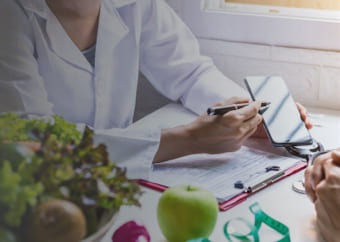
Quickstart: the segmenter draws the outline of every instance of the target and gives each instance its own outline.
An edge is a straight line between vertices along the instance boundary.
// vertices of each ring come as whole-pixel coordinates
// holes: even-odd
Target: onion
[[[150,236],[145,226],[137,224],[135,221],[129,221],[118,228],[114,233],[112,237],[112,242],[138,242],[143,241],[150,242]],[[140,239],[144,238],[144,240]]]

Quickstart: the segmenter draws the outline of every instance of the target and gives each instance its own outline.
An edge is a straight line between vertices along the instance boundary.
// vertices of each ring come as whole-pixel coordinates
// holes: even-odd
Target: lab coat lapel
[[[83,55],[82,53],[69,37],[53,13],[48,9],[46,24],[46,30],[52,49],[56,55],[73,65],[83,69],[92,73],[93,72],[93,68]]]
[[[111,0],[113,4],[113,6],[117,8],[125,6],[136,2],[136,0]]]
[[[112,57],[113,51],[116,47],[128,33],[130,31],[121,18],[116,8],[116,4],[112,4],[112,2],[117,2],[114,0],[107,1],[103,1],[102,4],[100,18],[100,22],[98,32],[96,52],[96,69],[95,71],[97,76],[104,75],[109,72],[112,67],[107,65],[112,63]],[[127,4],[127,2],[135,2],[135,0],[124,2]]]

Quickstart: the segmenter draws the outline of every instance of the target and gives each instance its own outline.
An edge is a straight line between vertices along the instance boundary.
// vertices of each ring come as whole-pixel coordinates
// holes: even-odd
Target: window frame
[[[261,6],[267,5],[279,7],[297,8],[302,9],[306,9],[327,10],[336,10],[340,11],[340,3],[336,0],[224,0],[224,2],[231,3],[247,4],[258,5],[263,5]],[[267,4],[263,3],[266,2]],[[308,5],[308,7],[305,6]]]
[[[228,9],[223,5],[228,4],[223,0],[186,0],[181,2],[181,16],[198,38],[224,40],[226,41],[269,45],[323,50],[340,51],[340,11],[321,10],[311,9],[300,9],[281,7],[254,5],[252,6],[238,6],[238,9],[234,7]],[[280,12],[268,11],[274,9]],[[240,5],[246,4],[236,4]]]
[[[206,10],[219,11],[223,11],[232,14],[252,15],[274,17],[300,19],[319,21],[336,22],[340,22],[340,12],[338,11],[327,10],[309,9],[288,7],[267,5],[252,4],[232,3],[228,3],[223,0],[208,0],[206,6]],[[216,9],[216,3],[219,3],[219,5]],[[215,2],[212,5],[211,2]]]

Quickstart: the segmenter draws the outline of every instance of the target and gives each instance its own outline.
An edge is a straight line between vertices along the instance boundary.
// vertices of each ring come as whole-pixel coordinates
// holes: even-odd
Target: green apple
[[[183,242],[192,239],[204,237],[208,238],[215,226],[218,213],[218,204],[216,198],[208,191],[202,188],[189,185],[184,186],[177,186],[169,188],[163,193],[159,201],[157,213],[159,225],[164,236],[171,242]]]

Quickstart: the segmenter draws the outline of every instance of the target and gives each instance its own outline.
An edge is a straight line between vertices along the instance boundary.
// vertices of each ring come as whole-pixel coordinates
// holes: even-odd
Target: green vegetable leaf
[[[65,199],[73,202],[81,208],[85,215],[89,232],[96,231],[101,215],[108,214],[104,211],[117,212],[122,205],[133,205],[140,206],[139,199],[142,193],[138,184],[127,179],[125,169],[116,166],[109,158],[105,145],[101,144],[95,147],[93,141],[93,131],[87,127],[81,135],[74,124],[66,122],[61,116],[54,116],[54,123],[35,119],[29,120],[20,118],[17,114],[0,114],[0,215],[0,239],[10,236],[11,232],[21,228],[25,216],[29,215],[36,205],[49,199]],[[33,141],[38,143],[40,148],[33,152],[23,144],[17,144],[16,141]]]

